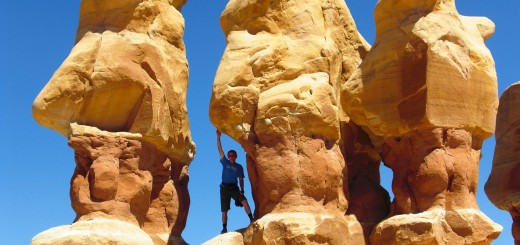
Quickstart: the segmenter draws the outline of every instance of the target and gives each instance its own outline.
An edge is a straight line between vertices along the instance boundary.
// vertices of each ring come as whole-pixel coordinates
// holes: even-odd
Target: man
[[[220,157],[220,161],[223,167],[222,176],[222,182],[220,185],[220,191],[221,207],[223,228],[220,234],[227,233],[227,213],[230,208],[230,202],[232,197],[236,203],[241,203],[244,207],[244,209],[251,222],[254,220],[249,206],[247,200],[244,195],[244,174],[242,166],[236,162],[237,155],[236,151],[232,150],[228,151],[227,158],[226,158],[222,147],[220,138],[222,133],[218,130],[216,131],[217,137],[217,144]],[[240,189],[237,184],[237,179],[239,179]]]

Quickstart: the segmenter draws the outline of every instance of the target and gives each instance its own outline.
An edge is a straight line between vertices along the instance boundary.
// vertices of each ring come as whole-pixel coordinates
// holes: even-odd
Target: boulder
[[[465,128],[482,141],[492,135],[495,129],[495,117],[498,104],[497,79],[494,62],[490,52],[483,42],[494,33],[494,23],[483,17],[469,17],[458,15],[454,1],[426,0],[414,1],[380,0],[375,8],[376,38],[374,46],[355,72],[342,89],[342,106],[353,120],[369,132],[375,143],[382,143],[381,138],[397,137],[419,128]]]
[[[227,45],[215,78],[210,106],[210,118],[214,124],[240,143],[245,144],[250,134],[255,134],[253,126],[256,116],[256,111],[260,94],[281,84],[289,84],[302,75],[325,73],[330,77],[325,79],[333,89],[335,101],[342,82],[347,80],[370,48],[358,31],[348,9],[343,1],[331,0],[308,0],[299,2],[284,0],[273,1],[263,0],[231,0],[222,14],[220,22],[227,39]]]
[[[351,244],[365,244],[366,242],[363,235],[363,231],[361,226],[354,216],[348,216],[342,217],[337,215],[310,213],[312,212],[294,212],[290,213],[276,213],[266,215],[261,219],[250,225],[244,234],[244,240],[245,244],[328,244],[332,245]]]
[[[222,234],[215,237],[210,240],[203,243],[203,245],[220,245],[224,244],[229,245],[242,245],[244,244],[243,235],[244,230],[238,230],[240,231],[235,231]]]
[[[475,245],[480,244],[489,244],[498,237],[502,229],[502,226],[496,224],[480,212],[477,212],[473,209],[462,209],[451,211],[447,211],[440,209],[432,209],[434,210],[424,212],[417,214],[406,214],[394,216],[381,222],[374,230],[371,239],[371,244],[399,245],[399,244],[430,245],[453,244],[471,244]]]
[[[52,228],[37,235],[31,240],[31,245],[67,245],[74,244],[78,245],[99,244],[130,245],[154,245],[152,239],[142,230],[138,226],[122,221],[111,219],[98,218],[94,219],[76,222],[70,225],[66,225]]]
[[[114,132],[129,132],[142,134],[149,141],[178,161],[189,163],[193,158],[195,149],[189,129],[186,105],[186,93],[188,81],[188,68],[183,40],[184,20],[180,12],[175,7],[179,1],[134,1],[84,0],[81,5],[80,18],[75,45],[70,54],[36,98],[33,105],[33,115],[36,121],[42,125],[57,131],[67,137],[69,133],[69,124],[75,122],[82,125],[94,126],[102,130]]]

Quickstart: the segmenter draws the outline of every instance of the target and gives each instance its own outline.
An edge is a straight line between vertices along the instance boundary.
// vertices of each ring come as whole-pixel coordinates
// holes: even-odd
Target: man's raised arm
[[[224,158],[224,152],[222,148],[220,137],[221,137],[221,133],[217,128],[216,132],[217,136],[217,145],[220,156],[220,159]]]

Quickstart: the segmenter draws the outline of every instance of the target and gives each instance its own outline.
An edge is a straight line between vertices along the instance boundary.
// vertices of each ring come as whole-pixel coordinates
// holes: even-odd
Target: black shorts
[[[237,202],[241,203],[242,201],[247,199],[240,192],[238,185],[227,185],[221,184],[220,187],[220,193],[221,211],[224,212],[230,210],[230,203],[232,197],[236,202]]]

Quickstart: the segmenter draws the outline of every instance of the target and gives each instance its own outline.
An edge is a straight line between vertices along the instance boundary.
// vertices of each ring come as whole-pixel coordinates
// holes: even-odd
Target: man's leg
[[[222,222],[223,228],[221,232],[221,234],[223,234],[227,232],[227,211],[223,212],[222,213]]]
[[[243,207],[244,205],[244,209],[246,213],[250,219],[250,222],[253,222],[253,218],[251,210],[249,205],[248,204],[247,199],[245,199],[242,202]]]
[[[222,217],[222,224],[223,228],[221,232],[221,234],[226,233],[227,231],[227,222],[228,218],[227,217],[227,213],[230,208],[231,195],[230,197],[229,192],[225,187],[221,187],[220,190],[221,207]]]

